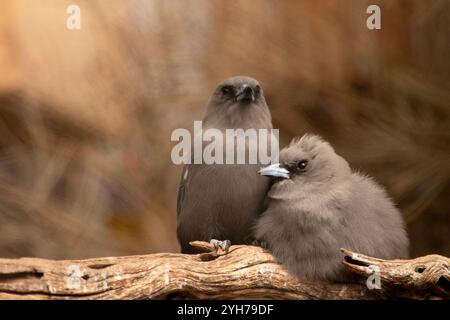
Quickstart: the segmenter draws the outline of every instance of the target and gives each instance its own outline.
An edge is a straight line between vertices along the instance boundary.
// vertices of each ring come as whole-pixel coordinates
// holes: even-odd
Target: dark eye
[[[262,88],[258,85],[256,85],[255,89],[255,93],[258,94],[260,93],[261,89]]]
[[[233,92],[233,87],[231,86],[223,86],[221,89],[221,93],[225,95],[227,95]]]
[[[308,164],[308,161],[306,160],[302,160],[298,162],[297,165],[298,169],[302,171],[304,171],[306,168]]]

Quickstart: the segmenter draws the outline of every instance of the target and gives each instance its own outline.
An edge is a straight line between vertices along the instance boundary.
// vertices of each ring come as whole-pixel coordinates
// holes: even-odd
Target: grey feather
[[[181,209],[183,205],[184,193],[186,176],[185,176],[187,173],[188,172],[186,166],[184,166],[181,173],[179,186],[177,198],[177,217],[180,215]]]
[[[286,148],[280,152],[280,165],[290,171],[290,179],[276,179],[267,195],[267,208],[255,225],[255,237],[266,243],[274,255],[290,272],[302,279],[345,281],[354,279],[343,267],[340,248],[346,248],[356,252],[384,259],[407,258],[409,242],[401,214],[387,195],[383,188],[368,176],[352,171],[346,161],[334,152],[333,148],[319,137],[311,135],[306,135],[300,139],[296,139]],[[300,162],[307,160],[306,169],[300,169]]]
[[[226,239],[235,244],[251,243],[253,239],[251,228],[262,211],[264,198],[269,186],[269,181],[260,178],[257,172],[262,165],[238,164],[188,164],[183,170],[178,194],[177,217],[177,234],[182,253],[193,253],[197,251],[189,246],[189,241],[197,240]],[[215,128],[225,133],[225,129],[272,129],[271,116],[263,95],[262,89],[256,80],[246,77],[235,77],[226,80],[218,86],[209,100],[206,113],[203,120],[203,129]],[[224,93],[226,85],[232,92],[228,94]],[[233,93],[239,97],[233,98]],[[244,94],[248,89],[248,96]]]

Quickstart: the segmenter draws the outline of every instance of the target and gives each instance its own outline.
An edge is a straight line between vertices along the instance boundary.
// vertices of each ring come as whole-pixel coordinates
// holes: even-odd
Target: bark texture
[[[210,251],[203,254],[191,255],[164,253],[134,256],[57,261],[36,258],[0,259],[0,299],[175,299],[180,298],[205,299],[256,298],[293,299],[365,299],[388,298],[433,299],[450,298],[450,259],[437,255],[431,255],[409,260],[382,260],[366,256],[342,249],[345,266],[360,275],[363,282],[377,270],[381,281],[381,289],[369,290],[365,284],[346,284],[307,282],[300,281],[289,275],[283,267],[277,263],[271,254],[256,246],[232,246],[228,253],[212,251],[210,244],[202,242],[193,242],[192,245]]]

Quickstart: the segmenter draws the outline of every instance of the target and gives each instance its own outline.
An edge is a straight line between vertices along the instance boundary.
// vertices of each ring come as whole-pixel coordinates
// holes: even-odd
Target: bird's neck
[[[268,109],[259,106],[257,107],[248,108],[244,107],[239,110],[228,110],[223,113],[207,113],[203,120],[203,128],[215,128],[220,130],[233,129],[271,129],[272,127],[271,115]]]
[[[294,183],[292,180],[283,180],[272,186],[272,187],[268,194],[268,197],[273,200],[282,201],[288,201],[305,202],[313,204],[316,203],[326,203],[329,201],[333,201],[337,199],[346,199],[350,194],[350,181],[347,179],[337,179],[333,181],[323,182],[317,182],[301,184]]]

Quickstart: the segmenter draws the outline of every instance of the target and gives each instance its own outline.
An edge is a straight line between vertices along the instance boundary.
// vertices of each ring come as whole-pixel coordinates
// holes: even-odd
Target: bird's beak
[[[281,177],[279,178],[289,179],[289,172],[287,169],[280,167],[280,164],[278,163],[274,164],[273,164],[261,169],[258,173],[261,175],[266,176]]]
[[[242,85],[236,93],[235,96],[236,101],[238,102],[242,101],[249,102],[254,102],[255,100],[255,95],[254,91],[250,85],[245,84],[243,85]]]

